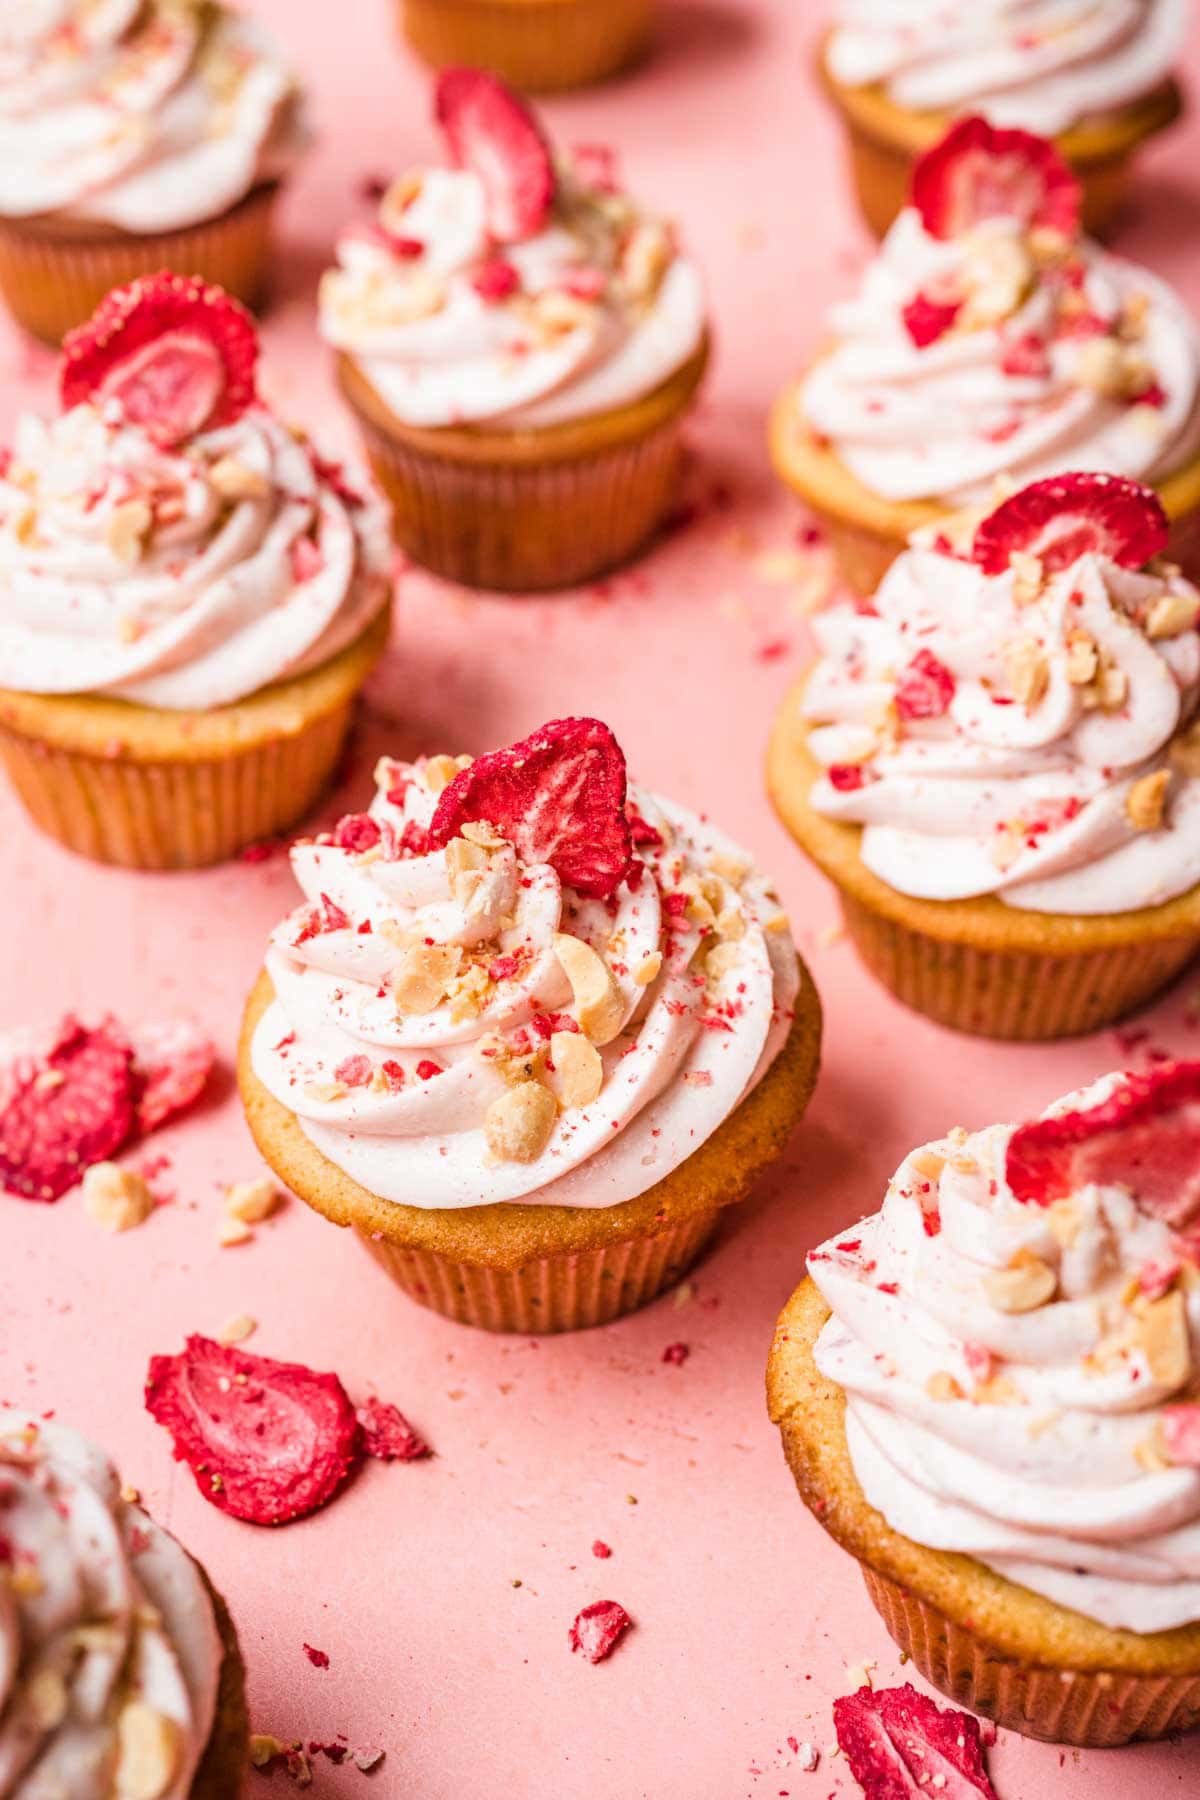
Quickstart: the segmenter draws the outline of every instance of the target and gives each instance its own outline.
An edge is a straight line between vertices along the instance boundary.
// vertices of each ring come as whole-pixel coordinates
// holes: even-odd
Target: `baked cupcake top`
[[[444,72],[437,86],[436,107],[452,166],[414,169],[400,176],[384,194],[375,223],[347,231],[338,245],[338,267],[325,275],[320,290],[321,330],[332,344],[353,358],[383,401],[402,422],[418,427],[483,421],[506,427],[551,425],[623,406],[653,391],[689,360],[704,340],[706,303],[696,266],[680,253],[670,227],[641,211],[617,184],[611,153],[597,149],[556,160],[526,105],[491,75],[463,69]]]
[[[961,122],[915,168],[910,205],[896,218],[854,299],[833,308],[829,320],[832,344],[806,377],[798,401],[806,423],[868,489],[892,502],[927,498],[957,505],[983,499],[997,474],[1024,481],[1072,468],[1095,468],[1156,482],[1200,453],[1200,334],[1181,299],[1155,275],[1107,253],[1080,234],[1078,183],[1050,144],[1022,132],[997,131],[975,117]]]
[[[813,1251],[808,1270],[834,1312],[815,1345],[816,1365],[847,1395],[846,1438],[862,1492],[895,1529],[927,1547],[969,1553],[1000,1574],[1106,1625],[1150,1633],[1200,1618],[1200,1063],[1164,1065],[1148,1076],[1115,1074],[1059,1102],[1035,1123],[953,1131],[907,1157],[890,1184],[882,1209]]]
[[[307,438],[278,421],[256,393],[257,331],[249,315],[220,289],[165,274],[116,290],[65,344],[61,366],[62,413],[52,419],[24,416],[0,471],[0,686],[37,694],[100,693],[171,710],[222,706],[325,661],[357,636],[387,601],[391,555],[387,508],[366,476],[324,461]]]
[[[94,1800],[102,1793],[154,1794],[158,1800],[186,1800],[213,1727],[223,1650],[208,1590],[198,1568],[177,1542],[136,1504],[104,1453],[71,1429],[0,1406],[0,1786],[5,1794],[63,1795],[64,1800]]]
[[[979,523],[965,519],[966,543],[920,533],[890,569],[872,602],[832,606],[812,621],[820,655],[803,694],[803,711],[814,723],[807,743],[825,770],[808,797],[818,813],[864,826],[859,851],[867,867],[898,892],[939,901],[996,893],[1007,905],[1039,912],[1109,915],[1166,901],[1200,883],[1200,758],[1188,732],[1200,701],[1200,592],[1164,559],[1167,523],[1155,494],[1116,477],[1073,475],[1022,489]]]
[[[1169,76],[1183,45],[1187,21],[1187,0],[970,0],[970,4],[947,5],[944,0],[836,0],[833,30],[825,52],[830,73],[847,87],[881,84],[891,100],[909,112],[977,110],[994,122],[1052,134],[1141,98]]]
[[[626,783],[624,758],[609,729],[593,719],[551,722],[522,742],[474,760],[444,756],[380,764],[371,812],[343,819],[333,834],[295,847],[291,861],[306,900],[273,934],[265,963],[277,995],[260,1022],[253,1045],[254,1071],[322,1153],[375,1195],[412,1205],[440,1209],[509,1201],[601,1208],[631,1200],[671,1172],[707,1139],[763,1075],[787,1037],[798,983],[796,955],[775,892],[743,851],[691,812]]]
[[[0,24],[0,217],[59,215],[140,234],[173,230],[215,217],[242,199],[257,183],[280,176],[303,142],[297,88],[277,48],[253,20],[215,0],[38,0],[38,4],[6,5]]]

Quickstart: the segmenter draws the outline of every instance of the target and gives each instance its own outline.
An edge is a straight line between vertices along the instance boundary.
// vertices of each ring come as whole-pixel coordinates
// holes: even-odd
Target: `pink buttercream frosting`
[[[31,0],[6,7],[0,23],[0,216],[16,218],[58,213],[143,234],[178,229],[217,215],[240,201],[257,182],[280,176],[304,141],[295,82],[276,46],[253,20],[229,7],[192,0]]]
[[[998,1125],[973,1133],[957,1131],[907,1157],[890,1184],[880,1212],[843,1231],[811,1254],[808,1271],[833,1310],[814,1351],[818,1368],[847,1393],[846,1438],[863,1493],[895,1529],[927,1547],[971,1554],[1000,1574],[1104,1624],[1147,1633],[1200,1620],[1200,1468],[1173,1459],[1165,1409],[1194,1395],[1200,1340],[1200,1279],[1167,1221],[1143,1211],[1125,1185],[1090,1183],[1049,1207],[1018,1202],[1006,1180],[1006,1152],[1014,1127]],[[1048,1109],[1051,1114],[1100,1102],[1122,1079],[1114,1075]]]
[[[212,1604],[200,1571],[183,1549],[126,1494],[108,1457],[73,1431],[11,1408],[0,1408],[0,1795],[18,1800],[95,1800],[103,1794],[149,1791],[145,1767],[135,1791],[133,1766],[122,1764],[123,1746],[136,1738],[156,1745],[159,1800],[185,1800],[212,1731],[223,1651]]]
[[[450,758],[381,763],[369,824],[352,820],[336,840],[297,845],[291,862],[307,901],[274,931],[265,962],[277,996],[258,1026],[253,1047],[254,1070],[321,1152],[375,1195],[410,1205],[447,1208],[511,1201],[600,1208],[631,1200],[672,1171],[706,1140],[759,1080],[787,1038],[798,981],[794,948],[773,890],[742,850],[687,811],[635,788],[631,797],[645,823],[632,873],[608,903],[579,897],[547,864],[524,865],[509,842],[493,843],[465,885],[455,874],[457,839],[443,851],[425,847],[438,791],[455,767]],[[554,1083],[560,1033],[595,1038],[594,1093],[580,1104],[565,1096],[540,1152],[524,1161],[495,1154],[485,1121],[515,1080]],[[591,950],[606,993],[603,1032],[597,1032],[569,974],[572,946]],[[415,964],[436,963],[436,983],[415,998],[401,986]]]

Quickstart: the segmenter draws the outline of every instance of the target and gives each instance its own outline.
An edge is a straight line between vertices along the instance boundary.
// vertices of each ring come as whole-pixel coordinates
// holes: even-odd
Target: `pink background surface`
[[[874,1659],[877,1685],[899,1677],[898,1658],[849,1563],[800,1505],[763,1406],[763,1368],[774,1319],[816,1240],[878,1206],[884,1182],[906,1148],[949,1127],[1014,1116],[1129,1058],[1112,1034],[1041,1050],[952,1038],[890,1002],[829,932],[836,904],[772,818],[759,777],[766,723],[806,648],[794,592],[756,573],[756,555],[792,545],[799,515],[769,476],[762,425],[771,394],[815,341],[823,306],[849,283],[868,249],[843,184],[835,128],[808,75],[809,10],[791,0],[667,2],[659,56],[623,83],[545,107],[560,140],[617,143],[631,186],[676,215],[710,276],[720,355],[694,435],[696,519],[633,572],[577,596],[514,603],[455,592],[416,572],[402,578],[394,645],[376,680],[354,769],[323,817],[365,803],[375,754],[487,748],[571,710],[609,719],[642,779],[719,818],[776,872],[827,1008],[825,1068],[815,1104],[786,1161],[681,1293],[605,1330],[541,1342],[473,1334],[408,1303],[355,1246],[295,1201],[245,1249],[216,1248],[221,1184],[260,1172],[228,1072],[239,1009],[269,928],[296,897],[284,859],[189,876],[138,877],[88,866],[37,837],[5,790],[0,793],[0,1025],[80,1009],[197,1017],[220,1042],[227,1064],[203,1108],[158,1138],[176,1198],[138,1232],[111,1240],[87,1222],[76,1193],[53,1209],[0,1200],[0,1395],[76,1422],[108,1446],[157,1514],[200,1556],[233,1606],[247,1657],[254,1729],[387,1749],[375,1777],[318,1761],[314,1794],[558,1800],[731,1800],[858,1793],[831,1745],[830,1700],[847,1688],[846,1666]],[[352,1392],[396,1399],[437,1446],[435,1461],[371,1467],[322,1515],[274,1533],[232,1522],[204,1503],[140,1403],[147,1358],[242,1311],[260,1321],[249,1348],[338,1370]],[[313,286],[361,179],[433,153],[426,79],[395,45],[385,0],[326,6],[259,0],[311,81],[320,143],[289,195],[277,303],[265,331],[265,388],[284,410],[350,447],[313,326]],[[1080,1754],[1002,1736],[991,1763],[1003,1800],[1132,1800],[1198,1791],[1200,1742]],[[1120,242],[1199,298],[1200,116],[1143,159],[1135,209]],[[567,1653],[566,1629],[579,1607],[610,1596],[627,1606],[638,1628],[599,1668]],[[51,405],[51,363],[4,331],[2,425],[23,405]],[[1156,1044],[1196,1055],[1185,982],[1145,1021]],[[788,1735],[823,1749],[818,1773],[800,1773]],[[684,1367],[663,1366],[663,1347],[680,1339],[692,1349]],[[310,1666],[303,1642],[328,1652],[328,1671]]]

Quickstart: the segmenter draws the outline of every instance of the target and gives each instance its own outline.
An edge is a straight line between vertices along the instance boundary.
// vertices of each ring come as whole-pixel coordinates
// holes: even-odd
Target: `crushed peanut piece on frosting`
[[[1130,822],[1137,831],[1152,831],[1163,826],[1167,791],[1170,781],[1170,770],[1159,769],[1142,777],[1132,785],[1126,797],[1125,810]]]
[[[1027,1248],[1016,1253],[1008,1268],[988,1271],[982,1278],[982,1285],[989,1301],[997,1310],[1007,1314],[1021,1314],[1036,1310],[1052,1299],[1057,1289],[1057,1274],[1042,1259]]]
[[[657,977],[661,971],[663,959],[661,952],[655,951],[649,953],[644,956],[633,973],[633,979],[636,985],[643,987],[650,985]]]
[[[1045,574],[1042,562],[1037,556],[1029,552],[1015,551],[1010,557],[1010,567],[1013,577],[1013,597],[1015,605],[1022,607],[1033,603],[1041,594],[1045,581]]]
[[[470,766],[472,759],[468,757],[458,757],[442,754],[428,758],[423,764],[416,765],[415,773],[430,793],[439,794],[463,768]]]
[[[115,507],[110,518],[106,534],[107,546],[120,561],[130,566],[137,565],[144,553],[145,541],[153,522],[153,514],[149,503],[141,498],[132,498]]]
[[[1013,697],[1029,711],[1033,711],[1045,696],[1049,683],[1050,670],[1048,661],[1040,646],[1031,639],[1023,639],[1011,647],[1005,658],[1006,675]]]
[[[553,941],[554,950],[572,989],[575,1014],[581,1030],[596,1045],[603,1046],[612,1040],[620,1030],[624,1019],[624,1003],[617,983],[606,963],[591,946],[568,933],[555,933]]]
[[[209,468],[208,477],[211,485],[223,498],[234,501],[265,498],[270,492],[270,484],[264,476],[233,456],[223,456]]]
[[[24,1686],[22,1693],[23,1709],[39,1732],[50,1732],[56,1730],[66,1717],[69,1701],[67,1689],[61,1673],[53,1667],[45,1667],[36,1671]]]
[[[1178,593],[1167,593],[1160,596],[1150,607],[1145,626],[1146,635],[1153,640],[1170,638],[1197,627],[1198,601]]]
[[[526,1080],[493,1100],[487,1109],[484,1119],[484,1133],[489,1153],[498,1161],[532,1162],[539,1157],[549,1141],[557,1116],[557,1104],[553,1095],[537,1081]]]
[[[391,993],[397,1012],[405,1016],[422,1016],[433,1011],[442,1003],[453,980],[461,971],[462,949],[456,945],[428,945],[419,943],[411,945],[403,951],[391,976]]]
[[[160,1800],[173,1784],[180,1765],[183,1740],[177,1721],[136,1698],[124,1705],[117,1719],[118,1754],[115,1775],[115,1794],[118,1800]]]
[[[143,1177],[112,1162],[100,1162],[89,1167],[83,1176],[82,1187],[84,1209],[88,1216],[103,1229],[113,1233],[126,1231],[142,1224],[154,1210],[154,1199]]]
[[[1191,1372],[1190,1341],[1185,1298],[1180,1290],[1176,1289],[1156,1300],[1146,1303],[1138,1320],[1135,1341],[1144,1353],[1153,1380],[1173,1392],[1182,1386]]]
[[[547,1085],[563,1107],[568,1109],[587,1106],[599,1096],[603,1083],[603,1063],[598,1051],[584,1034],[573,1032],[556,1032],[551,1036],[545,1078]]]
[[[1081,630],[1072,630],[1067,637],[1067,659],[1066,670],[1069,683],[1076,686],[1086,686],[1095,679],[1099,664],[1099,655],[1096,643],[1089,634]]]
[[[939,1402],[960,1400],[966,1397],[964,1389],[953,1374],[945,1370],[937,1370],[925,1382],[925,1391],[929,1397]]]

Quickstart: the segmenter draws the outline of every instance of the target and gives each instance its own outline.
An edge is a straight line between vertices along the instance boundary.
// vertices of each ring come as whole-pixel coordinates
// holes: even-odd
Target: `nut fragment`
[[[1142,356],[1112,337],[1097,335],[1086,340],[1080,349],[1076,366],[1077,377],[1082,385],[1107,398],[1128,400],[1145,391],[1153,381],[1154,371]]]
[[[130,566],[136,565],[142,557],[146,538],[150,530],[153,518],[151,507],[145,499],[135,498],[124,502],[114,508],[107,527],[106,538],[109,548],[120,561]]]
[[[176,1721],[140,1700],[131,1700],[122,1708],[117,1721],[118,1754],[114,1780],[117,1800],[160,1800],[173,1784],[179,1768],[182,1749],[182,1734]]]
[[[965,1391],[954,1375],[945,1370],[938,1370],[929,1377],[925,1384],[925,1390],[929,1397],[939,1402],[957,1400],[965,1398]]]
[[[1125,810],[1130,824],[1138,831],[1158,830],[1163,824],[1167,791],[1170,780],[1170,770],[1160,769],[1142,777],[1132,785],[1126,797]]]
[[[269,1176],[262,1176],[252,1180],[232,1184],[227,1188],[225,1200],[225,1211],[231,1218],[250,1224],[256,1224],[266,1219],[276,1210],[281,1198],[278,1188]]]
[[[430,757],[416,768],[416,772],[425,787],[433,794],[439,794],[463,768],[469,766],[472,759],[468,757],[457,757],[441,754]]]
[[[401,954],[391,976],[391,990],[397,1012],[405,1016],[421,1016],[431,1012],[440,1005],[461,965],[461,950],[458,946],[417,944],[408,947]]]
[[[251,1337],[257,1329],[257,1321],[245,1313],[236,1315],[225,1323],[215,1334],[216,1341],[223,1346],[227,1347],[244,1341]]]
[[[1147,1303],[1138,1322],[1136,1341],[1144,1352],[1152,1379],[1171,1392],[1183,1386],[1191,1371],[1190,1338],[1184,1293],[1177,1288],[1158,1299]]]
[[[507,1090],[490,1103],[484,1118],[484,1132],[488,1151],[498,1161],[533,1162],[546,1147],[557,1117],[557,1106],[554,1096],[537,1081],[525,1081]]]
[[[1146,635],[1153,640],[1174,637],[1196,626],[1200,603],[1180,593],[1166,593],[1159,597],[1150,608],[1146,621]]]
[[[595,950],[581,940],[567,933],[556,933],[553,942],[554,950],[572,988],[576,1017],[582,1031],[595,1044],[601,1046],[611,1041],[621,1029],[625,1009],[620,990],[608,966]]]
[[[217,1241],[222,1248],[239,1246],[252,1240],[254,1235],[252,1228],[249,1224],[238,1218],[223,1216],[218,1223],[217,1232]]]
[[[1049,683],[1049,664],[1040,646],[1031,639],[1023,639],[1011,647],[1005,658],[1006,673],[1010,689],[1016,700],[1031,712],[1044,697]]]
[[[545,1077],[547,1084],[564,1109],[587,1106],[599,1096],[603,1082],[603,1063],[598,1051],[583,1034],[572,1032],[555,1032],[550,1039],[550,1058]]]
[[[117,1233],[136,1227],[145,1221],[154,1209],[154,1199],[147,1184],[141,1176],[112,1162],[102,1162],[89,1167],[83,1177],[82,1187],[84,1208],[88,1216],[104,1230]]]
[[[1040,559],[1030,552],[1014,551],[1010,556],[1010,566],[1013,576],[1013,602],[1019,607],[1031,604],[1041,593],[1045,578],[1043,565]]]
[[[36,1671],[25,1685],[22,1694],[24,1712],[38,1730],[44,1732],[55,1731],[65,1718],[68,1708],[68,1693],[62,1676],[56,1668],[47,1666]]]
[[[984,1275],[982,1284],[989,1301],[997,1310],[1007,1314],[1022,1314],[1038,1309],[1052,1299],[1057,1287],[1057,1274],[1032,1251],[1025,1249],[1017,1252],[1007,1269],[990,1271]]]
[[[232,456],[224,456],[213,464],[208,472],[210,484],[223,498],[235,501],[264,498],[270,491],[269,483],[263,475]]]
[[[1092,682],[1096,675],[1099,662],[1097,646],[1088,633],[1076,629],[1067,635],[1067,678],[1072,685],[1083,686]]]
[[[654,951],[644,956],[633,973],[633,979],[637,986],[644,987],[650,985],[657,977],[661,971],[663,959],[660,951]]]

